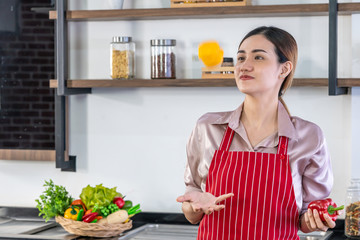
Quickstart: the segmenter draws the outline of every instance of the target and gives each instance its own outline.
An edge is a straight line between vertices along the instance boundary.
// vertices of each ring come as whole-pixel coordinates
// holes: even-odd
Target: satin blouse
[[[248,138],[244,127],[240,120],[243,104],[233,111],[227,112],[207,113],[198,120],[195,127],[192,132],[186,147],[187,153],[187,162],[184,177],[186,188],[186,192],[195,191],[205,191],[206,181],[209,169],[214,153],[218,149],[227,125],[235,131],[234,137],[230,147],[230,151],[253,151],[271,153],[277,153],[277,149],[279,136],[285,136],[289,138],[288,147],[288,152],[297,207],[300,215],[305,212],[309,203],[314,200],[323,199],[329,196],[333,185],[333,176],[329,153],[322,130],[315,124],[297,117],[290,117],[282,103],[279,100],[278,109],[278,132],[265,138],[257,146],[252,147]]]

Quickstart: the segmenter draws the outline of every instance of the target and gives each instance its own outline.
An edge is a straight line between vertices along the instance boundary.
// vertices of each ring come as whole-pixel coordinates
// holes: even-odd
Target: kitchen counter
[[[0,235],[0,239],[75,239],[88,240],[94,238],[84,237],[80,237],[68,234],[53,220],[46,223],[38,216],[38,210],[34,208],[0,207]],[[177,213],[142,212],[142,213],[136,215],[132,218],[133,222],[133,228],[125,232],[125,235],[131,231],[147,224],[164,224],[187,225],[191,225],[185,218],[183,214]],[[339,218],[336,222],[336,228],[332,229],[333,233],[328,240],[339,240],[348,239],[344,234],[344,220]],[[4,220],[13,219],[19,223],[22,222],[42,224],[43,226],[36,226],[36,230],[26,229],[29,225],[24,224],[19,227],[13,226],[6,228],[1,228],[2,224],[1,219],[5,222]],[[24,228],[25,235],[18,229]],[[1,233],[3,229],[7,230],[6,234]],[[119,239],[117,237],[107,239]],[[11,228],[15,231],[12,232]],[[47,228],[49,230],[43,230]]]
[[[146,224],[147,223],[157,223],[162,224],[160,223],[169,224],[181,224],[190,225],[190,224],[186,219],[183,214],[171,213],[142,213],[137,215],[133,217],[134,227],[138,227]],[[342,219],[337,219],[336,222],[336,226],[333,230],[332,228],[333,234],[327,239],[330,240],[342,240],[347,239],[351,240],[344,235],[344,220]]]

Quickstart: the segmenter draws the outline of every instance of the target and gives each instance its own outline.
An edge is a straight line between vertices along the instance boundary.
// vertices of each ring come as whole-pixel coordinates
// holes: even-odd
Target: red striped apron
[[[289,157],[287,154],[288,138],[280,136],[277,154],[256,152],[237,152],[229,151],[230,145],[234,136],[234,132],[231,128],[227,127],[222,141],[219,150],[216,150],[210,166],[206,184],[206,192],[209,192],[216,196],[228,193],[234,193],[234,196],[225,200],[220,204],[225,204],[225,209],[204,216],[200,224],[198,232],[197,240],[233,240],[238,239],[243,240],[247,239],[256,240],[276,240],[280,239],[293,240],[300,240],[297,234],[299,215],[293,189],[291,172],[289,164]]]

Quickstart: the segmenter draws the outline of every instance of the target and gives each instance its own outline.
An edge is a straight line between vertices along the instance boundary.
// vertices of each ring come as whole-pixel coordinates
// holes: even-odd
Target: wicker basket
[[[76,221],[69,219],[67,219],[61,216],[55,216],[55,220],[69,233],[81,236],[98,237],[111,237],[116,236],[120,234],[124,231],[132,228],[132,221],[125,223],[110,224],[106,223],[101,224],[97,223],[87,223],[80,221]]]

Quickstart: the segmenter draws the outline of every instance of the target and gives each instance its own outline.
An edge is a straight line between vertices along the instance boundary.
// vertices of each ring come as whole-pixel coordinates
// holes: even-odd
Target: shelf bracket
[[[67,25],[66,16],[67,4],[67,0],[56,0],[56,6],[57,18],[55,21],[55,26],[56,30],[55,32],[56,36],[55,41],[56,39],[56,72],[58,83],[57,91],[57,95],[64,96],[78,94],[86,94],[91,93],[91,88],[87,88],[71,89],[67,88],[66,83],[68,76],[68,67],[67,44]]]
[[[334,95],[348,94],[347,93],[347,88],[343,87],[338,87],[337,82],[337,68],[338,66],[337,61],[338,33],[338,5],[337,0],[329,0],[329,62],[328,71],[329,77],[328,75],[329,95],[335,96]]]
[[[55,150],[56,154],[55,158],[56,164],[56,168],[60,168],[62,171],[66,171],[75,172],[76,170],[76,156],[69,156],[68,153],[67,140],[66,115],[67,111],[66,102],[66,96],[55,95]]]

